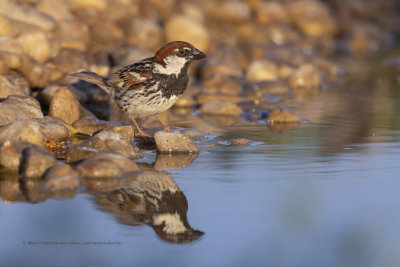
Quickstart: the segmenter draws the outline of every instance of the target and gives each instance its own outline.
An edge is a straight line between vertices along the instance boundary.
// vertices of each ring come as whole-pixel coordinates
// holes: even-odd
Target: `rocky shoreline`
[[[196,123],[198,130],[188,129],[171,134],[159,131],[161,127],[156,120],[149,119],[142,124],[145,129],[155,134],[155,144],[150,149],[162,154],[186,153],[185,158],[192,158],[200,151],[196,144],[204,142],[212,129],[228,127],[241,120],[251,123],[263,123],[282,131],[298,125],[303,119],[274,99],[293,99],[305,101],[318,95],[321,89],[339,82],[345,71],[331,57],[340,54],[356,58],[389,48],[395,44],[400,32],[399,28],[400,16],[395,12],[399,5],[395,0],[373,1],[367,5],[364,1],[325,1],[307,0],[285,1],[232,0],[220,1],[178,1],[36,0],[20,0],[0,2],[0,138],[1,198],[7,201],[21,200],[21,188],[28,192],[26,201],[39,202],[55,194],[74,196],[80,186],[91,184],[90,179],[105,181],[140,171],[135,161],[144,149],[135,140],[135,134],[129,120],[100,88],[67,75],[71,72],[86,69],[105,76],[121,67],[149,56],[167,41],[186,40],[207,53],[208,58],[190,69],[190,84],[186,93],[176,104],[173,110],[162,115],[167,118],[185,116]],[[240,147],[250,144],[251,140],[238,138],[228,141],[229,145]],[[165,162],[154,165],[166,166]]]

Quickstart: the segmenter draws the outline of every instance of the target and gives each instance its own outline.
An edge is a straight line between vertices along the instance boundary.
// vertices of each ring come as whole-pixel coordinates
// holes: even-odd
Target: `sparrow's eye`
[[[179,49],[177,53],[178,56],[182,57],[186,55],[187,51],[188,50],[183,49]]]

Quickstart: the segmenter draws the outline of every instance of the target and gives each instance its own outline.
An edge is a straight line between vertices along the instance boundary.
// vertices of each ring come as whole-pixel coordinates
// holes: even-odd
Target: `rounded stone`
[[[193,20],[187,17],[180,15],[172,15],[167,21],[165,25],[165,33],[167,41],[169,42],[177,40],[184,40],[190,43],[202,51],[206,51],[209,46],[209,37],[208,32],[204,26],[199,22]]]
[[[85,140],[80,146],[86,148],[92,148],[120,154],[126,157],[134,157],[135,153],[132,145],[128,139],[117,133],[113,132],[106,131],[102,131]]]
[[[161,131],[157,131],[154,136],[157,148],[160,153],[197,153],[200,151],[195,144],[187,137],[179,133],[170,133]]]
[[[71,136],[73,128],[64,122],[56,118],[50,117],[51,116],[46,116],[46,117],[39,119],[32,119],[32,121],[38,122],[41,128],[47,139],[48,140],[58,140],[67,138]]]
[[[25,85],[19,84],[18,84],[14,81],[12,76],[10,76],[0,75],[0,98],[5,98],[9,96],[10,95],[17,95],[28,96],[30,92],[29,86],[27,82]]]
[[[226,99],[215,99],[204,103],[201,107],[201,112],[206,114],[223,115],[240,116],[243,112],[241,108],[232,102]]]
[[[118,154],[108,153],[102,153],[95,156],[86,159],[77,165],[76,169],[81,176],[85,178],[116,178],[121,177],[124,173],[135,172],[139,170],[135,162],[123,156]]]
[[[4,126],[0,128],[0,143],[16,141],[24,141],[41,146],[45,147],[47,141],[46,136],[42,130],[39,123],[31,120],[20,120],[13,122]]]
[[[48,169],[53,165],[57,164],[57,160],[45,149],[41,147],[35,147],[29,147],[24,150],[23,154],[22,173],[25,178],[41,178]]]
[[[292,112],[291,112],[287,110],[275,109],[277,110],[273,110],[268,116],[267,121],[268,124],[281,123],[288,123],[299,122],[300,120],[300,118]]]
[[[265,60],[256,60],[251,63],[248,68],[246,74],[246,79],[250,81],[256,82],[261,81],[275,81],[279,79],[278,67],[275,63]]]
[[[62,87],[56,91],[50,105],[48,114],[53,117],[58,118],[70,124],[78,120],[80,116],[79,110],[79,106],[72,93],[66,87]]]
[[[22,160],[22,153],[26,148],[34,146],[33,144],[27,142],[19,141],[15,141],[11,142],[7,141],[0,146],[0,167],[1,169],[13,172],[17,172],[19,171]]]
[[[289,84],[292,89],[295,88],[319,88],[322,82],[320,74],[318,70],[312,65],[308,64],[304,64],[299,67],[292,75],[289,80]]]

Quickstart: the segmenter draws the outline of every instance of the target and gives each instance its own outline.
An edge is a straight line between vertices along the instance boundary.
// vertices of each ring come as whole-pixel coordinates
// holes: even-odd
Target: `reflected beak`
[[[199,50],[195,48],[192,52],[192,59],[197,60],[201,59],[206,57],[206,55],[202,52]]]

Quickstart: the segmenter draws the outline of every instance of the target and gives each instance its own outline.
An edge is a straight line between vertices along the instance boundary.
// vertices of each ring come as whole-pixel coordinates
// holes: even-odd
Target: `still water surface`
[[[0,266],[284,266],[400,266],[400,260],[400,143],[400,102],[399,69],[395,66],[388,66],[382,58],[392,55],[371,59],[366,63],[344,62],[349,70],[340,85],[327,86],[316,98],[298,101],[281,99],[284,103],[309,121],[289,131],[273,132],[264,124],[238,124],[228,128],[219,136],[210,138],[197,158],[184,168],[157,172],[149,166],[148,177],[164,179],[166,187],[171,186],[179,193],[165,201],[164,211],[188,218],[186,226],[191,232],[191,237],[180,237],[184,244],[170,243],[149,221],[153,211],[136,211],[135,215],[118,211],[119,203],[129,206],[133,200],[122,194],[99,194],[83,192],[68,200],[50,199],[37,204],[0,202]],[[230,146],[224,141],[234,136],[252,139],[254,144],[244,147]],[[140,161],[150,163],[155,160],[155,155],[150,153]],[[84,242],[109,242],[115,242],[107,244],[89,244]],[[76,244],[46,243],[41,242],[74,242]]]

